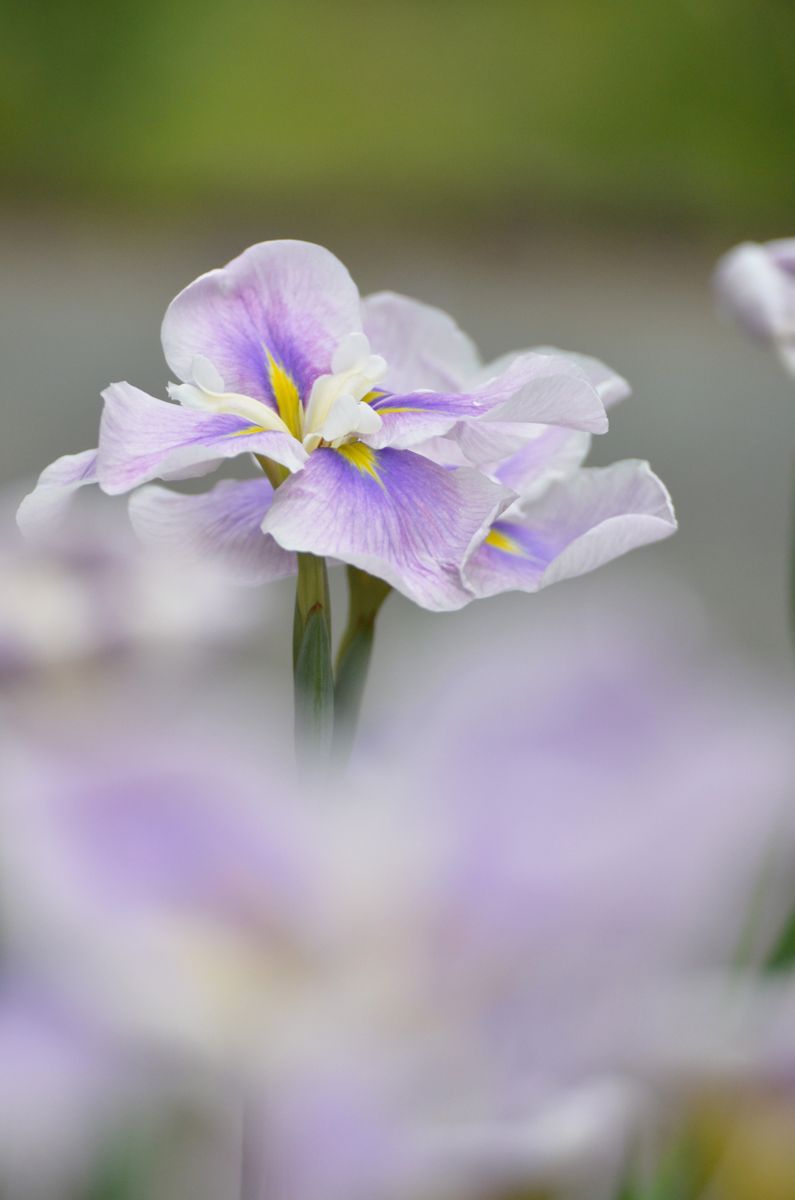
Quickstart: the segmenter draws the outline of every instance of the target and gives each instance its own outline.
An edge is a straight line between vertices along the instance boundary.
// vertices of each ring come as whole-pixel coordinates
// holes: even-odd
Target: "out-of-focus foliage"
[[[665,5],[626,0],[451,0],[366,3],[361,0],[125,0],[110,4],[97,0],[3,0],[0,45],[0,129],[5,147],[0,178],[7,195],[64,192],[184,208],[224,202],[342,206],[359,218],[391,212],[443,213],[447,221],[501,211],[512,217],[547,211],[717,224],[730,228],[781,220],[795,206],[795,173],[792,169],[795,87],[790,51],[795,41],[795,6],[788,0],[670,0]]]

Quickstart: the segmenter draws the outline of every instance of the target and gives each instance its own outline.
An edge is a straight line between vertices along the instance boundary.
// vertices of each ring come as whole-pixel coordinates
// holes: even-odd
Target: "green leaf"
[[[795,963],[795,908],[791,913],[768,959],[767,966],[770,971],[781,971],[791,969]]]
[[[338,659],[335,689],[335,708],[334,751],[338,761],[347,758],[354,738],[367,679],[374,640],[374,622],[370,620],[357,626],[347,639],[344,653]]]
[[[336,665],[334,755],[338,764],[343,763],[349,755],[359,718],[373,648],[376,617],[384,601],[392,589],[389,584],[357,568],[348,566],[347,571],[349,590],[349,612],[348,623],[340,643]]]
[[[295,730],[297,755],[302,762],[316,766],[327,760],[330,754],[333,734],[334,692],[329,623],[323,609],[317,608],[310,611],[304,623],[295,665]]]

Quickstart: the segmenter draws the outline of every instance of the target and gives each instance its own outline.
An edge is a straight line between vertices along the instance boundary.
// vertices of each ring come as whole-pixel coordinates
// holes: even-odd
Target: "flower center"
[[[309,453],[323,445],[336,448],[358,437],[377,432],[383,422],[369,402],[374,389],[386,373],[387,365],[383,357],[371,353],[368,339],[362,332],[350,334],[339,343],[332,357],[332,372],[316,378],[305,404],[294,380],[266,347],[265,354],[271,391],[278,411],[261,401],[244,395],[225,391],[224,382],[214,365],[204,357],[194,358],[191,382],[178,385],[169,385],[169,396],[186,406],[216,412],[238,415],[264,430],[285,432],[300,440]]]
[[[387,364],[381,356],[371,354],[368,339],[363,333],[352,333],[339,344],[332,358],[332,373],[321,376],[314,382],[303,417],[302,431],[303,445],[310,452],[322,443],[337,446],[358,435],[375,433],[382,426],[381,418],[366,399],[386,373]]]

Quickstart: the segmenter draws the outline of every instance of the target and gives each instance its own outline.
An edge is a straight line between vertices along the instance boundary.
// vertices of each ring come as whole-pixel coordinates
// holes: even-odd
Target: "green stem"
[[[336,661],[334,748],[335,757],[340,763],[347,759],[354,739],[368,673],[374,639],[375,622],[379,611],[391,588],[387,583],[353,567],[348,567],[349,603],[348,623],[341,640]]]
[[[334,712],[334,693],[331,657],[331,618],[326,564],[324,559],[308,554],[299,554],[293,641],[296,752],[301,762],[314,767],[322,766],[328,759],[332,744]]]
[[[296,598],[296,610],[302,625],[306,625],[309,615],[314,611],[319,612],[330,626],[330,604],[326,564],[324,559],[311,554],[299,553]]]
[[[790,970],[795,962],[795,910],[790,915],[779,936],[768,958],[767,965],[768,970],[773,971]]]
[[[282,465],[273,461],[262,455],[254,455],[274,490],[280,486],[289,476],[289,470]]]

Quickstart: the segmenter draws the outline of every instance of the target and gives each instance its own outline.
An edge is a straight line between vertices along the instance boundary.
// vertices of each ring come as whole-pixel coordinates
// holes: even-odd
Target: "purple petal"
[[[607,424],[603,403],[598,390],[586,371],[568,355],[528,352],[516,356],[506,367],[475,390],[472,394],[486,412],[485,421],[527,422],[563,426],[595,433],[606,432]]]
[[[466,394],[417,393],[385,396],[372,404],[383,420],[382,430],[367,441],[375,447],[405,448],[447,433],[460,423],[462,430],[474,422],[486,426],[533,424],[554,425],[600,433],[608,428],[604,406],[597,389],[582,368],[566,356],[528,353],[515,357],[504,370]]]
[[[497,464],[493,477],[499,482],[527,499],[531,495],[536,494],[555,479],[564,478],[582,465],[590,448],[591,436],[584,432],[556,427],[539,426],[535,437],[525,438],[521,449]]]
[[[382,292],[366,297],[362,302],[364,329],[370,341],[372,350],[385,358],[389,367],[384,386],[394,393],[406,393],[425,388],[444,393],[465,391],[480,368],[480,360],[474,344],[450,316],[441,310],[405,296],[389,292]]]
[[[103,392],[105,407],[100,428],[100,441],[97,464],[98,483],[108,494],[118,494],[155,478],[185,473],[204,464],[210,469],[219,460],[246,453],[265,455],[292,470],[300,469],[307,454],[295,439],[283,433],[262,431],[236,415],[207,413],[159,400],[126,383],[115,383]]]
[[[259,584],[292,575],[296,570],[295,556],[284,550],[269,536],[262,532],[261,525],[272,501],[273,491],[267,480],[262,478],[245,481],[225,480],[203,495],[183,495],[158,486],[145,487],[130,497],[129,508],[132,524],[139,536],[146,542],[206,563],[217,563],[236,583]]]
[[[98,451],[87,450],[77,454],[64,456],[56,460],[43,471],[33,491],[23,498],[17,513],[17,522],[25,536],[38,537],[52,530],[62,518],[74,492],[87,484],[97,482],[97,465]]]
[[[194,358],[207,357],[222,376],[226,390],[274,404],[269,378],[266,348],[297,384],[301,396],[306,398],[316,376],[331,371],[332,352],[345,336],[361,329],[359,293],[346,268],[327,250],[311,243],[285,240],[266,242],[252,246],[221,269],[211,270],[186,287],[171,303],[164,318],[161,335],[165,357],[179,379],[190,382]]]
[[[576,352],[561,350],[551,347],[537,348],[540,353],[563,354],[583,369],[590,382],[595,386],[606,410],[628,398],[632,392],[630,384],[624,377],[597,358]]]
[[[629,460],[601,469],[585,469],[548,488],[540,498],[502,522],[498,521],[464,568],[465,582],[481,597],[513,589],[534,592],[550,584],[588,572],[630,550],[669,536],[677,528],[669,494],[647,463]]]
[[[279,487],[263,526],[284,548],[339,559],[385,580],[424,608],[438,611],[459,608],[472,599],[460,582],[460,568],[473,544],[478,543],[505,501],[506,493],[477,472],[466,469],[451,472],[418,455],[387,449],[377,452],[358,442],[338,450],[322,449],[315,452],[303,470]]]
[[[561,427],[530,424],[472,421],[458,425],[453,435],[468,465],[475,465],[486,474],[524,495],[525,489],[532,490],[582,463],[590,446],[591,434]]]
[[[456,436],[464,453],[470,462],[489,472],[493,477],[512,489],[524,495],[543,486],[581,464],[585,459],[590,443],[590,436],[583,431],[551,426],[546,427],[486,419],[478,422],[469,422],[457,429]],[[597,392],[604,407],[608,408],[631,395],[630,386],[624,378],[596,358],[551,347],[536,347],[531,353],[566,358],[580,370]],[[496,374],[508,368],[518,355],[509,353],[483,369],[483,374]]]
[[[605,408],[609,408],[631,396],[631,388],[627,380],[600,360],[592,356],[551,346],[537,346],[520,353],[528,353],[565,358],[579,368],[596,389]],[[519,352],[511,352],[500,357],[481,369],[481,377],[492,376],[503,371],[519,356]]]

